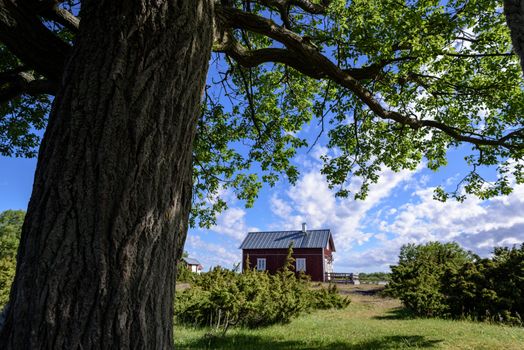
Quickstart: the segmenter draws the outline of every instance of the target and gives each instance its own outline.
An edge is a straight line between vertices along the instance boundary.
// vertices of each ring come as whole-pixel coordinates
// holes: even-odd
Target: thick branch
[[[49,80],[39,79],[35,79],[34,75],[30,72],[18,70],[12,70],[14,71],[0,73],[0,103],[6,102],[23,94],[35,95],[48,94],[53,95],[57,89],[56,83]]]
[[[311,77],[318,79],[324,77],[323,70],[315,66],[309,64],[309,62],[295,52],[284,48],[267,48],[254,50],[250,50],[240,44],[230,33],[226,32],[218,36],[214,48],[214,52],[223,52],[234,59],[243,66],[248,68],[257,66],[266,63],[280,63],[290,66]],[[352,68],[344,69],[343,71],[358,80],[365,80],[374,79],[381,74],[383,68],[391,63],[409,59],[413,57],[402,58],[382,61],[371,65],[358,68]]]
[[[290,51],[301,59],[286,64],[306,74],[305,66],[312,67],[315,74],[310,76],[317,79],[322,78],[329,79],[351,91],[379,117],[386,120],[391,120],[416,130],[421,128],[428,127],[440,130],[457,141],[463,141],[478,145],[496,145],[508,148],[513,148],[511,140],[522,138],[522,133],[513,134],[510,138],[493,139],[482,137],[474,137],[463,131],[434,120],[421,120],[403,115],[395,111],[387,110],[349,71],[344,71],[302,37],[291,31],[278,25],[271,20],[235,9],[217,6],[216,11],[219,19],[224,27],[248,30],[271,38],[283,44]]]
[[[256,0],[256,2],[265,6],[278,8],[279,9],[286,9],[292,6],[298,7],[307,12],[313,14],[322,14],[326,13],[327,8],[331,2],[331,0],[323,0],[321,4],[312,3],[311,1],[307,0]]]
[[[41,74],[54,81],[60,81],[62,74],[65,61],[70,51],[70,46],[59,38],[47,28],[34,13],[21,4],[20,0],[0,0],[0,41],[16,56],[27,66],[34,69]]]
[[[74,33],[78,33],[79,25],[80,21],[78,18],[68,11],[55,5],[54,6],[43,11],[42,14],[44,17],[57,23],[62,25],[69,30]]]
[[[25,0],[25,3],[30,10],[36,14],[43,16],[45,18],[60,24],[74,33],[78,33],[79,23],[79,19],[71,13],[65,9],[59,7],[58,5],[65,0]]]
[[[331,2],[331,0],[323,0],[321,4],[317,4],[310,2],[312,1],[304,0],[288,0],[288,1],[290,5],[299,7],[305,11],[310,13],[313,14],[323,14],[326,12],[327,8]]]
[[[255,67],[262,64],[271,62],[284,64],[295,68],[305,74],[312,77],[321,78],[322,74],[313,66],[308,66],[304,60],[300,65],[301,57],[294,52],[287,49],[275,48],[269,48],[254,50],[250,50],[241,45],[230,33],[226,32],[215,38],[217,42],[214,47],[214,52],[223,52],[238,62],[238,63],[247,68]]]

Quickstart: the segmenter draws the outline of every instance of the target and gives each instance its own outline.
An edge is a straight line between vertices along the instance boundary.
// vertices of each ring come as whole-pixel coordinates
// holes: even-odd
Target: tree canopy
[[[211,73],[205,91],[194,154],[193,224],[211,225],[216,212],[227,207],[220,195],[224,189],[231,189],[250,206],[264,182],[272,185],[283,176],[293,183],[300,175],[291,160],[299,149],[310,149],[322,139],[330,150],[324,158],[323,174],[340,196],[365,197],[370,184],[377,181],[381,169],[415,169],[422,161],[432,170],[447,164],[446,153],[451,148],[462,147],[470,152],[465,159],[471,167],[468,175],[458,183],[455,191],[436,190],[435,196],[443,201],[451,196],[461,200],[468,193],[485,198],[510,192],[513,183],[522,183],[522,157],[524,94],[522,90],[522,74],[517,56],[513,52],[501,1],[475,0],[456,0],[444,2],[436,0],[376,1],[352,0],[224,0],[215,3],[215,39]],[[0,0],[0,123],[0,154],[33,157],[36,153],[40,130],[45,127],[47,114],[81,22],[80,5],[73,1],[17,0]],[[307,124],[314,126],[319,137],[311,143],[299,131]],[[495,180],[483,178],[483,166],[494,167],[498,173]],[[347,187],[352,176],[362,179],[358,190]]]

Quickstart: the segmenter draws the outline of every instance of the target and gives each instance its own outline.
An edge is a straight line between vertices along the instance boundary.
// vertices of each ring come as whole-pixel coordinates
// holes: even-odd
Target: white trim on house
[[[324,282],[326,282],[325,265],[325,251],[323,247],[322,252],[322,278]],[[329,244],[329,239],[328,241],[328,246]]]
[[[257,270],[260,271],[265,271],[266,269],[266,259],[264,258],[257,258]]]

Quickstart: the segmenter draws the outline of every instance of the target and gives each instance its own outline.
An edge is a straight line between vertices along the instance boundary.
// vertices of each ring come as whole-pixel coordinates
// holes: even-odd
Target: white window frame
[[[257,258],[257,271],[265,271],[266,269],[266,258]]]
[[[298,272],[303,271],[301,272],[306,272],[306,258],[296,258],[296,271]]]

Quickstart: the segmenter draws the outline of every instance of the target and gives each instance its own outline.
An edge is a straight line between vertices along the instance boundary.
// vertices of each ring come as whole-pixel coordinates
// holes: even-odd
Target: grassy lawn
[[[520,350],[524,349],[524,328],[502,326],[483,323],[434,319],[413,319],[403,311],[398,300],[382,298],[371,293],[377,286],[343,286],[341,292],[350,295],[353,303],[345,310],[317,311],[296,319],[289,324],[253,330],[241,329],[232,329],[223,337],[208,336],[210,331],[179,326],[175,326],[175,349],[269,349],[273,350],[294,349],[437,349],[511,349]]]

